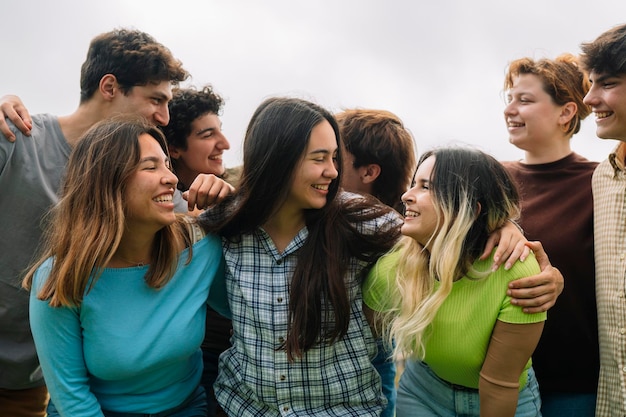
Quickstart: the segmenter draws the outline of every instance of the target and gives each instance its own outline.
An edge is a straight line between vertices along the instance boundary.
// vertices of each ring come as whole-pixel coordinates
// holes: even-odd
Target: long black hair
[[[321,340],[332,343],[347,332],[350,314],[350,302],[344,279],[349,264],[348,259],[354,257],[370,262],[391,248],[399,236],[399,228],[394,225],[370,235],[360,233],[357,229],[358,223],[379,217],[393,210],[370,197],[349,199],[337,198],[339,192],[341,157],[341,145],[338,126],[332,114],[316,104],[298,98],[270,98],[263,102],[256,110],[248,126],[244,142],[244,163],[239,187],[232,197],[220,206],[226,214],[222,222],[212,223],[201,220],[206,229],[230,239],[236,239],[242,234],[251,232],[268,221],[286,200],[297,168],[307,147],[313,128],[325,120],[330,124],[338,141],[337,164],[339,176],[331,182],[327,196],[327,203],[323,208],[304,210],[305,222],[309,233],[307,240],[298,253],[298,263],[290,284],[289,329],[285,345],[289,358],[300,356]]]

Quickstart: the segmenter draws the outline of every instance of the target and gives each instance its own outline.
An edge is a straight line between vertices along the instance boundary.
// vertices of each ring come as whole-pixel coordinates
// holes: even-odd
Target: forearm
[[[511,324],[497,321],[492,336],[486,357],[480,373],[479,390],[480,399],[481,417],[493,416],[498,417],[514,416],[519,394],[519,379],[540,338],[543,328],[544,322],[528,324]]]
[[[509,383],[502,381],[498,381],[492,380],[481,373],[479,384],[480,412],[480,417],[512,417],[515,415],[519,393],[519,382]]]

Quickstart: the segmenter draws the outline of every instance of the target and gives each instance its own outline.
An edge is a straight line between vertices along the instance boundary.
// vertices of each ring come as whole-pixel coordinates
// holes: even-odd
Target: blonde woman
[[[508,282],[539,273],[540,267],[532,255],[523,262],[516,262],[509,271],[502,268],[492,271],[493,259],[479,260],[490,233],[518,215],[518,195],[514,184],[503,166],[493,158],[477,150],[457,148],[447,148],[427,152],[420,159],[412,188],[402,196],[406,212],[401,232],[404,236],[393,251],[379,260],[364,283],[364,302],[370,309],[383,313],[383,327],[396,342],[395,356],[409,358],[399,384],[397,404],[397,417],[413,415],[428,416],[538,416],[540,407],[538,388],[531,366],[530,357],[541,335],[546,313],[525,314],[519,306],[512,305],[507,294]]]

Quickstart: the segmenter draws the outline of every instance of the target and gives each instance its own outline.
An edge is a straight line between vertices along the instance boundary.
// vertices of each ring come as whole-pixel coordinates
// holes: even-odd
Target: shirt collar
[[[613,152],[610,154],[608,159],[616,174],[620,171],[625,171],[626,146],[626,142],[620,142]]]
[[[256,233],[265,251],[276,260],[282,259],[295,252],[303,246],[308,236],[308,230],[305,225],[298,233],[287,246],[282,253],[278,251],[271,237],[262,227],[258,227]]]

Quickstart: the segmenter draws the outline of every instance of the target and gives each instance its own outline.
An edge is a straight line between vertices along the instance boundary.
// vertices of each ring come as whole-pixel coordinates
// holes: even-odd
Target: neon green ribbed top
[[[516,262],[508,272],[502,267],[485,278],[477,280],[464,277],[453,284],[453,289],[440,308],[431,324],[425,344],[425,356],[424,360],[439,377],[451,383],[478,389],[480,371],[482,367],[496,320],[516,324],[528,324],[546,320],[546,313],[526,314],[517,306],[512,305],[506,293],[509,281],[537,274],[541,271],[533,254],[523,262]],[[363,294],[365,305],[376,311],[386,311],[400,301],[392,299],[389,289],[395,282],[395,271],[400,253],[396,252],[381,257],[370,272],[363,286]],[[474,267],[480,271],[488,270],[493,262],[493,254],[488,260],[474,262]],[[530,358],[520,378],[520,389],[526,385],[527,370],[531,365]]]

